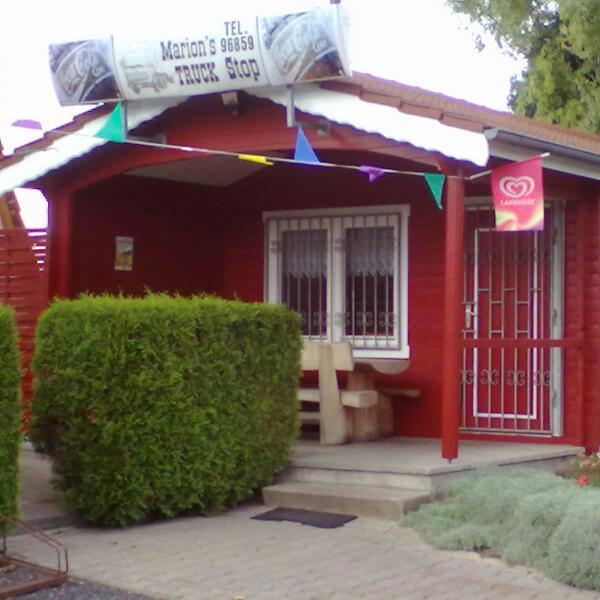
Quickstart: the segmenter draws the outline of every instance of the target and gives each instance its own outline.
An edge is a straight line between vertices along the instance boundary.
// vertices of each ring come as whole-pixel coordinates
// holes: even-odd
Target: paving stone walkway
[[[535,598],[553,600],[600,598],[600,594],[576,590],[559,584],[530,569],[508,566],[495,559],[483,558],[476,554],[438,551],[425,544],[414,531],[394,523],[360,518],[338,529],[326,530],[291,523],[250,520],[251,516],[265,510],[261,505],[250,505],[210,518],[187,518],[117,530],[100,530],[81,528],[66,528],[53,534],[70,548],[73,576],[159,598],[201,600],[264,600],[277,599],[304,600],[397,599],[526,600]],[[10,551],[32,559],[42,559],[42,553],[24,536],[10,538]]]
[[[438,600],[530,600],[600,600],[600,594],[567,587],[545,577],[532,569],[508,566],[499,560],[482,557],[475,553],[439,551],[424,543],[415,531],[391,522],[360,518],[337,529],[322,529],[286,522],[257,521],[250,518],[268,509],[259,504],[249,504],[226,513],[211,517],[189,517],[128,528],[104,530],[67,525],[48,531],[69,548],[72,576],[156,598],[199,600],[360,600]],[[69,521],[57,502],[56,493],[49,486],[49,463],[30,452],[24,452],[22,458],[23,486],[22,509],[28,521],[41,522],[45,519]],[[51,555],[26,536],[10,536],[9,553],[50,565]]]

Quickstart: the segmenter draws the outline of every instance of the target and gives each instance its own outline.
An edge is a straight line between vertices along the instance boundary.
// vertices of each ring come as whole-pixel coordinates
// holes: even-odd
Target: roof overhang
[[[453,160],[469,162],[478,167],[486,166],[490,156],[511,160],[523,160],[535,153],[550,152],[550,156],[544,162],[546,168],[600,181],[600,154],[587,150],[500,128],[490,128],[483,132],[469,130],[443,123],[436,119],[402,112],[397,106],[364,101],[359,95],[323,88],[316,84],[304,84],[294,89],[294,107],[306,114],[325,119],[336,124],[345,125],[429,152],[436,153]],[[47,133],[44,147],[32,147],[30,153],[8,162],[6,166],[0,166],[0,194],[28,184],[105,144],[106,140],[94,136],[106,120],[106,114],[99,114],[80,125],[76,121],[73,134],[58,130]],[[132,129],[159,116],[168,109],[185,102],[187,97],[133,102],[128,105],[128,127]],[[287,108],[290,102],[288,90],[283,86],[245,90],[250,95],[271,101]],[[181,180],[181,174],[170,173],[169,177]]]
[[[451,159],[470,162],[478,166],[486,166],[489,156],[488,143],[484,134],[445,125],[434,119],[407,114],[394,107],[364,101],[358,96],[324,89],[316,84],[305,84],[294,89],[294,104],[300,111],[315,116],[322,117],[332,122],[350,126],[369,133],[374,133],[395,141],[408,144],[427,151],[439,153]],[[265,87],[244,90],[251,95],[270,100],[282,106],[288,106],[289,97],[285,87]]]
[[[51,132],[47,135],[56,136],[47,146],[34,150],[10,164],[0,169],[0,195],[6,192],[25,185],[107,143],[105,139],[94,137],[106,120],[107,115],[103,114],[88,121],[75,132],[70,134],[63,134],[59,132]],[[132,129],[145,122],[151,120],[170,108],[183,102],[188,98],[170,98],[172,99],[148,100],[132,103],[128,107],[127,115],[128,127]]]
[[[439,153],[448,158],[469,162],[479,166],[485,166],[489,157],[487,140],[482,133],[468,131],[442,124],[437,120],[405,114],[392,107],[366,102],[355,96],[324,89],[315,84],[304,84],[295,88],[295,106],[305,113],[321,117],[339,124],[348,125],[365,132],[378,134],[395,141],[408,144],[426,151]],[[76,133],[63,135],[58,132],[50,132],[57,138],[44,148],[36,150],[0,170],[0,194],[25,185],[105,144],[107,140],[93,137],[105,121],[105,114],[86,122]],[[167,109],[184,102],[187,98],[162,99],[128,103],[128,127],[132,129],[158,116]],[[280,105],[287,106],[287,91],[284,86],[245,90],[251,95],[270,100]]]
[[[599,154],[520,134],[496,128],[486,130],[485,135],[489,142],[490,156],[516,161],[523,160],[529,158],[535,153],[549,152],[550,156],[544,159],[544,168],[560,172],[584,177],[600,181],[600,158]]]

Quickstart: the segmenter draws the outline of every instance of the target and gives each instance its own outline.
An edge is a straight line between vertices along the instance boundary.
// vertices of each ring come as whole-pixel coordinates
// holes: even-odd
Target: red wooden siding
[[[423,180],[411,177],[386,176],[369,185],[361,173],[283,165],[267,168],[228,187],[222,188],[122,176],[128,169],[190,157],[174,151],[133,148],[124,145],[102,148],[62,169],[59,177],[50,173],[43,182],[55,223],[53,238],[53,290],[72,296],[85,291],[142,294],[145,288],[190,293],[206,291],[250,301],[263,301],[264,249],[263,211],[272,210],[410,203],[409,234],[409,342],[411,349],[411,367],[399,377],[381,377],[386,384],[421,388],[421,398],[395,401],[396,431],[403,435],[439,437],[441,428],[443,293],[445,212],[438,211]],[[577,178],[549,173],[545,181],[548,196],[566,197],[565,282],[565,337],[576,340],[587,334],[585,370],[580,349],[565,349],[565,436],[551,441],[582,443],[585,436],[597,442],[600,435],[600,405],[595,395],[600,383],[596,378],[600,323],[599,217],[597,208],[578,200],[592,198]],[[168,142],[246,152],[293,151],[296,131],[286,128],[282,109],[268,102],[249,100],[237,116],[225,111],[218,97],[205,97],[186,104],[136,131],[136,135],[166,134]],[[320,137],[311,128],[306,132],[322,160],[422,170],[424,165],[407,160],[436,163],[436,156],[348,127],[334,125],[330,136]],[[134,237],[133,272],[114,271],[115,237],[121,235]],[[481,180],[477,181],[482,195],[489,191]],[[480,195],[475,186],[467,189],[467,195]],[[496,435],[495,439],[524,439]]]
[[[32,380],[30,365],[34,347],[35,328],[39,314],[46,308],[48,301],[46,274],[44,270],[46,255],[46,230],[16,229],[0,229],[0,302],[11,306],[15,309],[16,321],[23,364],[22,394],[25,408],[24,421],[27,422],[29,413],[28,406],[32,392]]]
[[[178,292],[182,294],[217,291],[216,281],[219,276],[214,238],[216,234],[211,218],[206,216],[202,192],[192,186],[130,177],[123,177],[104,183],[76,196],[73,205],[73,226],[71,278],[70,288],[74,297],[80,292],[142,294],[145,290]],[[132,272],[115,270],[115,236],[132,236],[134,243]]]
[[[585,265],[584,279],[585,283],[583,325],[583,331],[585,342],[585,362],[584,366],[585,380],[585,386],[583,390],[583,397],[585,412],[584,426],[585,444],[589,452],[599,452],[600,440],[600,210],[597,199],[586,207],[586,234],[587,242],[584,255]]]
[[[411,207],[409,222],[409,343],[411,347],[411,366],[402,376],[382,378],[389,385],[402,384],[421,388],[424,394],[418,399],[397,401],[395,405],[397,430],[402,435],[439,436],[441,428],[441,383],[439,375],[443,359],[442,353],[444,241],[444,214],[436,209],[423,183],[417,179],[388,177],[371,186],[354,174],[324,172],[318,169],[300,170],[283,167],[264,170],[227,188],[213,188],[130,177],[117,178],[79,193],[74,202],[74,227],[72,293],[109,291],[141,294],[146,287],[156,290],[178,291],[185,294],[208,291],[230,298],[237,297],[249,301],[263,301],[264,247],[263,211],[328,206],[349,206],[362,204],[410,203]],[[583,323],[583,302],[597,302],[598,286],[585,292],[583,271],[592,268],[588,238],[582,235],[578,204],[567,205],[565,216],[565,339],[581,339]],[[583,432],[583,373],[580,349],[568,347],[565,351],[565,435],[553,441],[581,443]],[[134,239],[134,268],[131,273],[114,271],[114,239],[115,235],[131,235]],[[594,227],[588,215],[585,219],[588,231]],[[586,370],[588,376],[595,371],[589,366]]]
[[[566,338],[581,339],[583,334],[584,312],[584,287],[586,238],[585,225],[585,218],[586,208],[584,203],[566,205],[565,212],[565,246],[564,250],[565,264],[564,292],[565,312],[565,327],[564,332]],[[583,405],[584,391],[584,371],[581,350],[566,350],[564,354],[565,391],[564,396],[564,418],[565,432],[574,438],[583,441],[584,431],[584,409]]]
[[[424,391],[421,398],[396,403],[398,430],[404,435],[439,436],[441,383],[438,378],[442,357],[444,234],[444,214],[436,208],[423,181],[415,178],[385,178],[370,186],[361,174],[288,167],[264,170],[227,188],[211,188],[129,177],[121,177],[81,192],[75,196],[73,205],[72,296],[85,291],[143,293],[145,286],[155,290],[179,291],[184,294],[204,291],[215,292],[227,298],[237,297],[247,301],[263,301],[264,241],[263,211],[330,206],[357,206],[363,204],[410,204],[409,233],[409,295],[411,366],[401,380]],[[114,238],[117,234],[134,236],[134,267],[132,272],[114,271]],[[400,379],[382,377],[391,386]]]

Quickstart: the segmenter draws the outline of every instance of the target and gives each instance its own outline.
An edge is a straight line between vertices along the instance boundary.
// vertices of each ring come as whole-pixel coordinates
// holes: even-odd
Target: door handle
[[[472,323],[472,318],[476,316],[476,311],[473,309],[472,304],[466,304],[465,307],[465,328],[467,329],[471,329]]]

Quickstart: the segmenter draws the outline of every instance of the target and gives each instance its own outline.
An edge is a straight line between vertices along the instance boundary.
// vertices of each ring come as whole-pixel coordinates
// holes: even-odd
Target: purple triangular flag
[[[43,131],[43,128],[41,122],[35,120],[29,119],[19,119],[11,124],[12,126],[17,127],[36,130]]]
[[[318,158],[307,139],[301,127],[298,127],[297,137],[294,158],[294,160],[302,162],[319,164],[320,162]]]
[[[377,167],[368,165],[360,165],[359,170],[367,175],[370,183],[371,183],[383,175],[385,172],[381,169]]]

